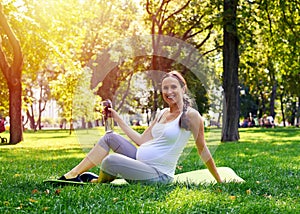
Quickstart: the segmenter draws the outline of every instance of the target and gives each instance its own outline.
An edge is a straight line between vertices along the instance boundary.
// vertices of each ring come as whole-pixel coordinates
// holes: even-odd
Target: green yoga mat
[[[69,181],[54,179],[47,179],[49,180],[44,180],[43,183],[48,183],[55,186],[59,186],[72,185],[87,185],[90,183],[79,182]]]
[[[207,184],[216,183],[216,181],[209,171],[207,170],[209,169],[201,169],[203,170],[198,170],[182,173],[175,175],[173,183],[184,183],[197,184],[195,185],[202,184]],[[234,182],[238,183],[243,182],[245,181],[235,173],[231,168],[227,167],[218,167],[217,169],[221,177],[224,182]],[[53,185],[81,185],[92,184],[90,183],[81,183],[75,182],[65,181],[54,179],[48,179],[50,180],[45,180],[44,183],[49,183]],[[128,182],[124,179],[117,179],[110,183],[119,185],[126,184]]]
[[[215,179],[211,174],[208,169],[203,169],[201,170],[197,170],[183,173],[175,175],[174,182],[184,183],[185,182],[197,184],[203,184],[216,183]],[[246,182],[234,172],[234,170],[228,167],[218,167],[217,169],[222,180],[227,183],[232,182],[238,183],[242,182]]]
[[[201,169],[203,170],[198,170],[182,173],[175,175],[174,180],[173,182],[184,183],[189,183],[198,185],[199,184],[207,184],[216,183],[216,181],[209,171],[208,169]],[[234,172],[234,170],[228,167],[217,167],[217,169],[224,183],[225,182],[237,182],[235,183],[246,182]],[[112,182],[112,184],[127,184],[126,180],[122,179],[117,179]]]

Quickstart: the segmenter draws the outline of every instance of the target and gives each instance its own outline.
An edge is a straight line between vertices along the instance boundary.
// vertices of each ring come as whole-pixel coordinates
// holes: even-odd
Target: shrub
[[[146,126],[132,126],[132,128],[136,131],[141,134],[145,131],[146,128],[149,128]]]

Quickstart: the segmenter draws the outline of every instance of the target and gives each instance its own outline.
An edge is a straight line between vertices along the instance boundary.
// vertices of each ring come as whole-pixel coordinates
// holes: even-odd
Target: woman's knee
[[[117,154],[110,154],[104,158],[101,165],[101,170],[103,170],[103,171],[115,176],[115,173],[113,172],[116,165],[119,165],[117,164],[121,162],[120,161]]]
[[[111,132],[112,133],[107,133],[102,137],[98,143],[98,144],[106,150],[108,151],[111,149],[115,152],[121,154],[122,154],[131,158],[135,158],[136,156],[136,150],[137,150],[135,146],[131,144],[128,140],[121,136],[115,133]]]
[[[114,136],[115,134],[111,132],[110,132],[108,133],[107,133],[103,136],[101,138],[98,142],[98,146],[99,145],[107,151],[109,152],[110,148],[110,147],[109,143]]]

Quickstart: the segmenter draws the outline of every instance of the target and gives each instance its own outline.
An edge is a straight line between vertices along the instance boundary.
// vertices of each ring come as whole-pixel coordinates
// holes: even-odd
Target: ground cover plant
[[[25,141],[17,145],[0,145],[0,170],[1,174],[0,181],[0,213],[115,213],[297,213],[300,209],[300,175],[299,171],[300,165],[300,129],[294,128],[278,128],[272,129],[250,128],[248,129],[240,129],[241,140],[237,143],[222,143],[212,149],[217,166],[229,166],[240,176],[245,179],[245,183],[236,184],[236,183],[208,185],[176,184],[164,185],[122,185],[100,184],[94,185],[57,187],[42,183],[45,179],[58,177],[75,165],[85,156],[86,151],[78,141],[77,137],[64,130],[42,131],[36,133],[24,132]],[[195,149],[189,149],[188,154],[180,163],[176,173],[205,168],[199,159]],[[97,167],[91,171],[98,172]],[[8,136],[8,132],[0,136]],[[219,144],[216,139],[214,145]],[[99,130],[100,134],[105,131]]]

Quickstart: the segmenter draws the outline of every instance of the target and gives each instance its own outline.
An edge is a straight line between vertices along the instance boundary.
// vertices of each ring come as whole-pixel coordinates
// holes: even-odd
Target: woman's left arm
[[[199,112],[194,109],[190,109],[188,112],[188,115],[190,123],[190,128],[193,134],[199,155],[212,175],[213,175],[217,182],[221,183],[223,181],[222,180],[217,170],[215,163],[207,146],[205,141],[204,132],[204,124],[203,119],[199,113]]]

